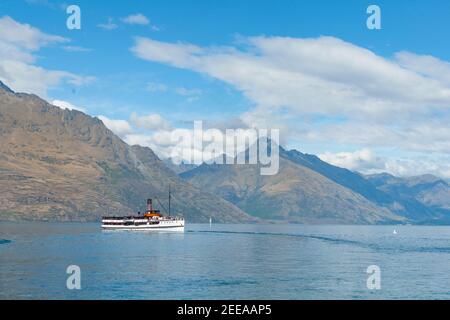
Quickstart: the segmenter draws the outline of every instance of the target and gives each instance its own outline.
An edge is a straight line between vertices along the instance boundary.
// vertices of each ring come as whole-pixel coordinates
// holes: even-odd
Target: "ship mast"
[[[170,218],[171,210],[171,188],[169,183],[169,199],[168,206],[169,212],[169,216]]]

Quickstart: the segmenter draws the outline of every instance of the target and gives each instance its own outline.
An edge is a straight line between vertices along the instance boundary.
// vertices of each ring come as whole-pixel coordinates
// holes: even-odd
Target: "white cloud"
[[[388,60],[379,56],[368,50],[332,37],[322,37],[314,39],[304,39],[273,37],[256,37],[247,39],[248,50],[239,50],[235,48],[203,48],[189,44],[161,42],[145,38],[136,38],[135,46],[131,49],[138,57],[200,72],[229,83],[244,93],[247,97],[258,105],[267,106],[274,108],[288,107],[295,113],[338,115],[385,118],[391,116],[393,112],[408,113],[420,113],[426,111],[431,107],[448,108],[450,101],[450,89],[437,79],[426,78],[413,70],[406,69],[393,60]]]
[[[0,60],[0,80],[2,81],[15,91],[33,93],[45,98],[47,97],[47,90],[51,87],[57,86],[63,81],[76,86],[81,86],[91,82],[96,78],[90,77],[85,77],[76,75],[69,72],[49,70],[34,65],[12,60]]]
[[[192,159],[187,155],[192,155],[196,154],[198,156],[203,154],[201,150],[193,148],[188,139],[178,141],[174,141],[174,137],[193,137],[193,129],[176,128],[171,130],[164,130],[152,133],[146,133],[142,134],[138,133],[128,134],[124,139],[129,145],[139,145],[151,148],[160,158],[168,158],[174,155],[179,155],[186,156],[183,160],[189,163]]]
[[[166,85],[161,83],[149,82],[146,87],[147,91],[152,92],[166,92],[168,89]]]
[[[97,116],[110,130],[121,138],[127,143],[131,145],[139,145],[152,148],[160,156],[165,157],[169,157],[174,148],[180,148],[176,141],[172,141],[172,133],[179,133],[188,134],[193,130],[173,128],[170,123],[158,114],[152,114],[140,116],[133,112],[130,117],[130,121],[119,119],[111,119],[103,115]]]
[[[152,134],[129,134],[123,139],[130,145],[138,145],[151,148],[158,156],[162,158],[166,158],[170,157],[171,151],[174,147],[171,142],[171,132],[160,132]]]
[[[181,96],[186,97],[189,102],[199,99],[199,97],[202,93],[203,92],[199,89],[193,88],[191,89],[183,87],[176,87],[178,88],[170,89],[170,91],[172,91],[176,94]],[[153,93],[157,92],[159,93],[164,92],[168,92],[170,88],[166,85],[162,83],[151,82],[146,85],[146,90]]]
[[[63,49],[64,50],[68,52],[91,52],[92,50],[92,49],[79,46],[64,46]]]
[[[118,25],[113,22],[115,21],[111,18],[108,18],[108,19],[107,23],[101,23],[96,26],[98,27],[105,30],[110,31],[118,28]]]
[[[284,142],[291,138],[301,141],[317,143],[340,143],[344,149],[349,146],[360,149],[390,147],[403,152],[413,151],[425,154],[431,151],[438,155],[450,153],[450,148],[448,123],[450,119],[450,63],[431,56],[422,56],[407,52],[399,52],[391,58],[382,57],[369,50],[334,37],[300,38],[259,36],[242,39],[238,46],[218,47],[202,47],[187,43],[168,43],[147,38],[137,37],[131,51],[139,58],[197,72],[225,82],[239,91],[249,100],[253,107],[239,116],[249,127],[280,128]],[[342,157],[340,161],[352,159],[361,165],[365,160]],[[366,168],[376,164],[368,160]]]
[[[76,106],[66,101],[60,100],[54,100],[50,103],[63,109],[73,110],[77,110],[82,112],[86,112],[84,108]]]
[[[175,89],[175,92],[180,95],[185,96],[197,96],[201,94],[202,93],[200,89],[188,89],[183,87],[179,87]]]
[[[423,156],[403,157],[381,156],[376,156],[372,150],[368,149],[362,149],[352,152],[341,152],[335,153],[327,152],[319,155],[320,159],[337,166],[360,172],[366,174],[370,174],[388,172],[396,176],[406,177],[427,174],[431,174],[445,178],[450,178],[450,156],[438,157]]]
[[[319,158],[326,162],[327,162],[336,166],[346,168],[350,170],[364,172],[368,170],[377,169],[384,169],[384,163],[382,159],[378,157],[376,157],[370,149],[363,149],[352,152],[343,152],[335,153],[327,152],[320,155],[319,154]]]
[[[447,84],[445,85],[450,85],[450,63],[439,59],[429,55],[417,55],[413,53],[407,52],[400,52],[395,55],[400,65],[410,70],[413,70],[418,73],[431,78],[437,79],[441,82]]]
[[[136,14],[130,15],[121,19],[124,23],[132,25],[141,25],[143,26],[148,25],[150,24],[150,20],[144,15],[140,13]]]
[[[126,135],[133,133],[133,130],[129,122],[125,120],[120,120],[110,119],[105,116],[100,115],[98,117],[105,125],[110,130],[117,135],[122,138],[126,137]]]
[[[447,116],[439,120],[433,119],[402,124],[386,124],[386,125],[351,121],[338,124],[327,124],[306,126],[304,130],[298,130],[297,134],[297,138],[301,140],[308,140],[315,143],[332,142],[336,144],[346,145],[347,144],[362,146],[395,148],[404,151],[450,154],[450,129]],[[301,128],[304,124],[299,125]]]
[[[67,83],[77,86],[83,86],[88,84],[91,83],[96,80],[96,78],[92,76],[82,76],[76,75],[69,73],[66,72],[65,74]]]
[[[188,68],[188,66],[192,65],[192,60],[195,59],[194,55],[202,53],[203,51],[200,47],[188,44],[179,43],[175,44],[167,43],[136,36],[135,41],[135,46],[130,49],[137,57],[147,60],[168,63],[180,67]]]
[[[175,89],[175,93],[182,96],[187,97],[187,101],[190,102],[192,102],[199,99],[199,97],[202,93],[203,92],[199,89],[193,88],[195,89],[190,89],[182,87],[179,87]]]
[[[68,39],[58,36],[47,34],[27,24],[22,24],[14,20],[11,17],[5,16],[0,19],[0,80],[9,86],[15,91],[28,92],[36,94],[46,98],[48,88],[59,85],[64,81],[70,84],[78,86],[87,84],[94,80],[94,78],[77,75],[70,72],[57,70],[49,70],[35,65],[37,58],[35,54],[43,47],[55,44],[68,43]]]
[[[214,140],[210,132],[204,131],[203,136],[195,133],[193,129],[185,128],[173,128],[169,122],[157,114],[152,114],[139,117],[136,113],[132,113],[130,117],[130,121],[122,120],[113,120],[104,116],[97,116],[108,128],[130,145],[138,145],[151,148],[155,152],[162,158],[168,158],[177,155],[182,156],[184,161],[188,162],[192,161],[191,155],[204,156],[205,160],[211,158],[204,154],[202,150],[191,145],[192,140],[197,138],[199,142],[205,139],[204,146],[214,144],[217,151],[223,149],[223,143],[219,140]],[[225,142],[230,146],[234,146],[234,139],[230,139]],[[185,137],[178,140],[176,138]]]
[[[373,170],[368,172],[370,173],[388,172],[393,174],[393,175],[406,177],[410,176],[414,176],[426,174],[432,174],[439,177],[444,178],[450,178],[450,157],[439,158],[421,157],[418,158],[413,158],[387,159],[385,165],[384,170]]]
[[[42,47],[52,43],[59,43],[68,42],[69,40],[63,37],[52,35],[46,34],[42,32],[38,29],[33,27],[28,24],[22,24],[17,22],[9,16],[3,16],[0,20],[0,41],[5,43],[14,45],[20,48],[26,49],[28,51],[37,51]]]
[[[151,114],[143,116],[138,116],[134,111],[131,115],[130,120],[132,124],[138,128],[146,129],[151,131],[155,131],[170,130],[171,126],[169,122],[162,117],[161,115],[157,114]]]

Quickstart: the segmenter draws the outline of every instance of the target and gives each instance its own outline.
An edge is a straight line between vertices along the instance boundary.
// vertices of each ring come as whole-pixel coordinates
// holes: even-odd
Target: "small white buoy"
[[[397,232],[394,228],[393,234],[397,234]]]

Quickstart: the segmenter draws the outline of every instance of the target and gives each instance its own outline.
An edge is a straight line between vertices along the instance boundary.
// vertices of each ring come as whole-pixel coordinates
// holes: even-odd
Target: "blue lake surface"
[[[101,230],[98,223],[13,223],[0,222],[0,299],[426,299],[450,299],[450,227],[436,226],[315,226],[293,225],[218,225],[188,224],[185,233],[136,232],[106,232]],[[69,265],[78,265],[81,269],[81,290],[68,290],[66,286],[67,275],[66,270]],[[381,290],[368,290],[366,283],[369,276],[366,272],[369,265],[378,265],[381,270]]]

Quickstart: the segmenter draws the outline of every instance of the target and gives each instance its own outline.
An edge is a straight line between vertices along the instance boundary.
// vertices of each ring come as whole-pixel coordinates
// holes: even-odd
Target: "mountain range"
[[[328,178],[320,173],[290,159],[280,146],[280,155],[279,172],[272,176],[261,176],[259,165],[231,165],[203,164],[192,170],[180,174],[181,177],[198,187],[212,192],[233,203],[244,211],[252,215],[263,219],[312,224],[318,223],[361,224],[402,223],[405,219],[380,206],[358,193]]]
[[[431,175],[405,178],[395,177],[389,174],[365,175],[331,165],[315,156],[280,147],[280,170],[275,176],[261,176],[259,165],[230,165],[204,164],[197,166],[184,163],[178,166],[171,163],[170,159],[162,161],[150,148],[128,145],[107,128],[100,119],[75,110],[61,109],[32,94],[16,93],[0,81],[0,220],[13,220],[97,221],[101,216],[131,214],[144,209],[146,198],[157,198],[161,208],[166,207],[169,185],[173,191],[172,214],[183,214],[189,222],[207,222],[211,216],[215,222],[274,222],[348,224],[429,223],[450,223],[450,188],[448,182]]]
[[[144,209],[147,197],[158,198],[162,206],[166,207],[169,184],[173,194],[172,202],[173,214],[183,214],[190,222],[207,222],[211,216],[216,222],[252,222],[257,220],[234,205],[212,194],[204,192],[183,180],[164,165],[151,149],[139,146],[129,146],[105,127],[102,121],[78,111],[59,108],[34,95],[22,93],[15,93],[0,81],[0,220],[38,220],[83,221],[97,220],[104,215],[120,215],[131,214]]]
[[[259,176],[257,167],[249,165],[228,165],[203,164],[194,169],[181,173],[180,176],[198,187],[207,189],[233,203],[248,213],[261,218],[304,223],[357,223],[361,224],[406,223],[448,223],[450,215],[450,186],[446,181],[430,175],[406,178],[400,178],[385,174],[368,176],[329,164],[316,156],[302,153],[296,150],[286,150],[280,146],[280,172],[275,176]]]
[[[421,223],[431,223],[446,224],[450,223],[450,188],[448,182],[438,177],[429,174],[411,177],[400,178],[386,173],[371,175],[365,177],[378,189],[387,194],[393,199],[398,199],[398,202],[405,204],[410,208],[410,218],[415,221]]]
[[[388,209],[392,212],[416,223],[430,221],[441,215],[436,209],[429,206],[416,197],[412,196],[411,197],[401,196],[388,191],[382,185],[374,183],[374,180],[359,173],[335,166],[323,161],[316,156],[302,153],[296,150],[285,151],[282,147],[280,153],[285,157],[296,163],[307,167],[323,175],[341,185],[363,196],[372,202],[380,206]],[[414,180],[420,180],[422,177],[413,177],[409,178],[396,178],[398,182],[409,179]],[[445,184],[447,189],[450,193],[449,185],[440,179],[435,177],[435,179],[440,180]]]

